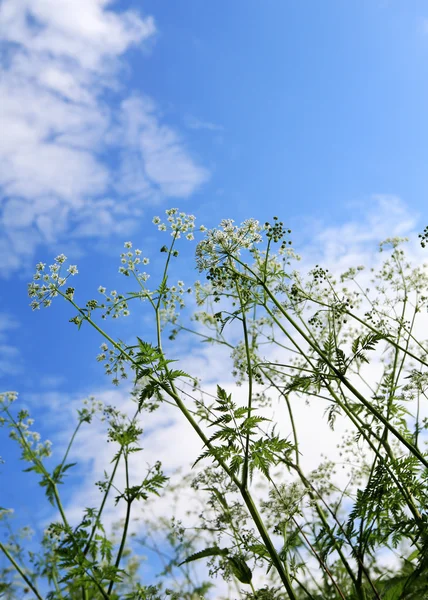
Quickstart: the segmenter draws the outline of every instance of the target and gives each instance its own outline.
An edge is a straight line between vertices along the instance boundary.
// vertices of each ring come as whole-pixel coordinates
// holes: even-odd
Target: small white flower
[[[147,257],[145,257],[142,259],[142,263],[145,265],[148,265],[150,261],[149,260]]]
[[[59,263],[60,264],[64,263],[67,259],[67,257],[63,254],[61,254],[55,258],[55,262]]]
[[[160,218],[159,216],[155,216],[152,221],[155,225],[158,225],[160,222]]]
[[[140,249],[135,249],[135,251],[134,251],[136,256],[140,256],[142,252]]]
[[[132,248],[132,242],[129,241],[124,243],[124,247],[128,249]]]
[[[194,240],[194,236],[193,233],[189,233],[187,234],[186,235],[186,239],[190,240]]]
[[[76,265],[70,265],[67,270],[71,275],[74,275],[78,273],[78,270]]]
[[[98,291],[101,294],[105,294],[106,290],[106,288],[102,286],[99,286]]]

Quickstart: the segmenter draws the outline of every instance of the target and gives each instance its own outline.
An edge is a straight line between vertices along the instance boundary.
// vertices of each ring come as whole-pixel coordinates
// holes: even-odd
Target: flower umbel
[[[30,305],[34,311],[41,308],[40,306],[46,307],[50,306],[52,299],[60,293],[59,288],[63,287],[70,276],[74,276],[78,273],[78,269],[76,265],[69,265],[66,276],[61,277],[61,269],[67,258],[64,254],[60,254],[55,259],[55,263],[49,266],[49,271],[46,271],[46,264],[41,262],[36,265],[36,271],[33,277],[33,281],[28,284],[28,295],[33,299]],[[69,298],[72,298],[74,289],[69,287],[64,295]],[[35,282],[43,281],[42,284]]]

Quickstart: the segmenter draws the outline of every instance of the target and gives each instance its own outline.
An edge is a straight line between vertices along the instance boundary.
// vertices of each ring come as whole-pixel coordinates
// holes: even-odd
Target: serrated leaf
[[[204,558],[215,556],[225,556],[229,553],[229,549],[225,548],[222,549],[218,547],[210,547],[195,553],[190,556],[180,563],[178,566],[197,560]]]

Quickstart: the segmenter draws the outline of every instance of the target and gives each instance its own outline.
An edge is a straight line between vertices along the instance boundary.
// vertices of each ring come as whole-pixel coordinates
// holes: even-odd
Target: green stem
[[[386,467],[400,492],[401,492],[419,527],[422,530],[424,526],[420,514],[415,505],[413,500],[400,484],[395,475],[389,466],[374,445],[367,434],[364,423],[361,420],[358,415],[354,415],[348,408],[346,402],[343,402],[330,385],[328,381],[324,380],[324,384],[336,402],[339,406],[353,423],[357,429],[367,442],[371,448]],[[310,359],[303,350],[271,312],[268,307],[265,307],[278,326],[296,347],[299,352],[313,369],[315,368]],[[390,458],[393,462],[394,457],[388,443],[380,438],[372,431],[373,436],[380,442],[383,443],[384,447]]]
[[[412,444],[392,425],[388,421],[377,408],[373,406],[337,368],[333,364],[319,346],[312,341],[292,318],[271,293],[268,289],[267,292],[274,304],[287,320],[309,345],[320,357],[335,375],[339,381],[341,381],[364,406],[370,412],[404,445],[427,469],[428,467],[428,462],[418,449]],[[266,306],[267,310],[272,314]],[[292,337],[291,340],[294,344]]]
[[[18,573],[28,586],[33,592],[38,600],[44,600],[40,594],[36,588],[20,566],[15,560],[6,547],[0,541],[0,548],[10,562]]]
[[[129,491],[129,468],[128,457],[126,449],[124,453],[125,468],[125,472],[127,495],[127,505],[124,528],[123,529],[121,541],[115,563],[115,569],[118,570],[122,556],[124,550],[129,526],[130,520],[131,511],[132,499],[128,497]],[[113,589],[114,583],[113,578],[110,582],[107,593],[109,597]]]
[[[273,563],[289,596],[290,600],[297,600],[297,598],[292,587],[290,579],[285,570],[267,531],[253,500],[248,490],[241,488],[241,493],[243,498],[257,528],[269,553]]]
[[[302,527],[299,526],[294,517],[292,518],[296,525],[300,530],[302,536],[306,542],[314,556],[316,557],[323,569],[323,570],[328,576],[332,582],[342,600],[346,600],[345,596],[344,596],[342,591],[329,569],[317,551],[311,543],[308,538],[304,532]]]
[[[92,540],[96,532],[96,530],[100,522],[102,513],[106,503],[108,495],[113,484],[114,479],[119,463],[123,450],[121,448],[115,460],[115,464],[107,486],[103,499],[94,524],[92,528],[90,536],[87,542],[83,551],[83,556],[85,556],[89,550]]]
[[[274,383],[274,382],[264,370],[265,369],[260,369],[263,374],[270,383],[274,387],[278,390],[280,394],[284,399],[286,403],[292,429],[294,444],[296,465],[299,465],[299,446],[298,442],[297,431],[291,406],[288,395],[284,394]]]
[[[242,315],[242,323],[247,364],[248,374],[248,393],[247,416],[248,420],[251,416],[253,388],[253,380],[251,358],[246,318],[244,309],[245,309],[242,295],[237,282],[235,282],[236,288],[240,303]],[[249,455],[250,433],[249,431],[246,436],[244,460],[242,478],[242,487],[247,488],[249,462]]]
[[[67,459],[68,455],[70,451],[75,438],[83,422],[83,421],[80,420],[73,433],[63,458],[60,464],[60,470],[61,470]]]

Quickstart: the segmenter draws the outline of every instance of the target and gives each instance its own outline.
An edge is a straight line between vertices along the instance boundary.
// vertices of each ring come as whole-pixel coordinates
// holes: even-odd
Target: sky
[[[74,315],[64,302],[56,302],[47,310],[32,313],[26,291],[37,261],[50,263],[62,252],[80,269],[74,282],[80,301],[96,297],[97,286],[124,287],[117,271],[124,241],[131,240],[152,258],[153,277],[159,264],[159,239],[151,219],[171,206],[196,215],[198,222],[213,228],[223,218],[268,220],[277,214],[292,230],[293,245],[308,261],[340,268],[372,261],[376,244],[386,237],[404,234],[415,240],[426,225],[428,138],[428,10],[425,2],[389,0],[264,1],[170,2],[126,0],[1,0],[0,11],[0,389],[19,391],[19,403],[30,408],[38,430],[60,447],[68,435],[72,411],[89,395],[123,404],[128,401],[126,388],[114,388],[95,359],[101,339],[88,328],[79,330],[67,321]],[[16,451],[4,431],[0,431],[1,478],[4,482],[0,505],[14,506],[18,521],[32,518],[32,527],[39,527],[49,515],[34,478],[31,483],[32,505],[27,504],[28,476],[22,477]],[[171,452],[171,441],[181,430],[175,416],[167,412],[156,419],[147,437],[147,462],[161,454],[169,468],[189,465],[199,443],[188,436],[187,444]],[[84,467],[66,499],[71,510],[79,510],[93,474],[103,471],[107,459],[96,455],[95,440],[85,433],[75,450]],[[220,361],[195,348],[187,348],[192,364],[202,373],[210,373],[210,384],[224,376]],[[128,321],[108,326],[124,337],[152,335],[150,318],[133,313]],[[190,249],[185,250],[181,277],[190,283],[198,277]]]

